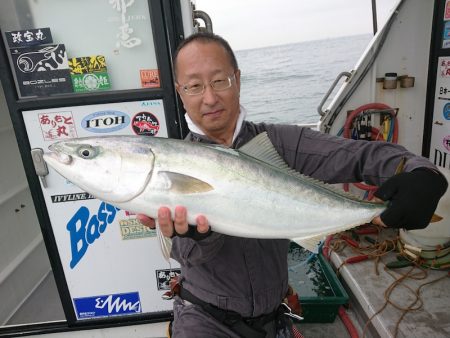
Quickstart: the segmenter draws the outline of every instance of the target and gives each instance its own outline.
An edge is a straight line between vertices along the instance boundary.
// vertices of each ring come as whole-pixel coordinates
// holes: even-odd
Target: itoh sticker
[[[110,133],[118,131],[128,126],[130,122],[130,118],[127,113],[115,110],[102,110],[90,114],[84,117],[81,123],[82,128],[89,132],[96,133]]]

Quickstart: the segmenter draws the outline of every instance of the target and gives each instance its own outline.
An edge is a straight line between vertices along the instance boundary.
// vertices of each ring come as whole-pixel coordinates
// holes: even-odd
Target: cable
[[[351,338],[357,338],[359,337],[357,329],[356,329],[348,315],[344,307],[341,305],[338,310],[338,313],[341,320],[349,333]]]
[[[386,117],[383,121],[380,130],[374,127],[369,126],[366,132],[370,131],[370,137],[372,141],[385,141],[395,143],[398,141],[398,134],[397,111],[384,103],[372,103],[363,105],[352,111],[348,116],[342,129],[338,132],[338,136],[342,135],[346,138],[350,138],[359,139],[359,137],[357,128],[353,128],[354,120],[375,114],[389,114],[390,116],[388,129],[384,122],[388,123]],[[373,198],[374,194],[378,187],[373,185],[369,185],[364,183],[353,183],[353,185],[362,190],[366,191],[365,198],[370,201]],[[349,184],[345,182],[344,187],[345,192],[349,190]],[[388,132],[386,133],[382,132],[381,129]],[[386,134],[386,136],[382,135]]]
[[[358,332],[350,318],[348,316],[344,307],[341,305],[338,310],[338,314],[342,322],[346,328],[351,338],[359,338]],[[323,252],[322,253],[326,260],[330,261],[330,257],[331,253],[330,248],[331,241],[333,240],[333,235],[328,235],[324,243],[321,244],[321,248],[319,249]]]
[[[379,275],[378,265],[384,266],[384,272],[393,278],[392,284],[388,285],[384,292],[384,301],[380,308],[371,315],[366,322],[362,330],[362,337],[366,337],[369,326],[374,318],[382,313],[389,305],[401,312],[400,313],[393,330],[393,338],[398,337],[400,325],[406,315],[414,311],[420,310],[424,304],[424,300],[421,296],[421,292],[424,287],[435,283],[450,277],[450,271],[445,271],[445,274],[431,280],[429,274],[430,267],[425,268],[418,262],[410,261],[409,268],[406,272],[394,271],[384,259],[389,252],[393,252],[397,246],[399,238],[392,240],[386,239],[381,241],[380,235],[382,228],[375,226],[369,227],[363,227],[353,231],[361,236],[368,234],[377,235],[376,239],[365,235],[364,238],[370,245],[365,245],[361,241],[358,246],[351,237],[343,234],[327,237],[327,241],[323,248],[331,251],[340,252],[345,249],[357,254],[347,258],[337,269],[338,275],[343,266],[349,264],[356,264],[362,261],[373,260],[375,267],[375,274]],[[398,299],[392,296],[400,287],[408,291],[409,297],[405,297]],[[413,281],[419,284],[414,287],[408,284]],[[347,328],[352,338],[358,336],[353,336],[351,329]],[[347,319],[344,314],[343,322]]]

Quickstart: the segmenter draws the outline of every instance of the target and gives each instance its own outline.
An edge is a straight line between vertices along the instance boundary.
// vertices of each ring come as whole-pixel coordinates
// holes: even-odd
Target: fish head
[[[66,141],[60,141],[49,146],[51,153],[44,153],[44,160],[61,175],[83,190],[104,201],[114,203],[127,202],[140,194],[145,188],[151,176],[154,163],[154,155],[149,147],[137,137],[116,136],[104,137],[71,139]]]

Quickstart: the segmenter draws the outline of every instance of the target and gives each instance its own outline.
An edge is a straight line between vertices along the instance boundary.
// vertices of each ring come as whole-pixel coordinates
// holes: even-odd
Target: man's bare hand
[[[152,229],[155,229],[156,224],[155,219],[152,218],[144,214],[137,214],[136,217],[142,225],[146,226]]]
[[[382,227],[386,227],[388,226],[384,224],[380,217],[381,216],[378,216],[374,218],[371,222],[373,224],[378,225]]]
[[[376,216],[371,222],[373,224],[378,225],[382,227],[387,227],[387,225],[382,221],[380,216]],[[375,197],[372,199],[376,202],[383,203],[384,201],[379,198]]]
[[[189,227],[187,219],[187,209],[183,206],[176,206],[175,211],[173,217],[169,208],[164,206],[159,208],[158,213],[158,221],[160,229],[162,233],[165,237],[172,237],[176,234],[183,236],[188,232]],[[201,234],[206,234],[210,229],[209,224],[205,216],[199,215],[196,219],[197,225],[196,231]],[[156,225],[156,223],[154,219],[150,217],[143,214],[138,214],[137,219],[144,225],[154,229]]]

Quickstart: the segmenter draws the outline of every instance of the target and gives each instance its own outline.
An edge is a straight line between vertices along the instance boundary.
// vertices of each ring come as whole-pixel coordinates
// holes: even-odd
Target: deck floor
[[[408,272],[412,267],[406,267],[399,269],[389,270],[390,274],[385,270],[383,263],[391,262],[396,260],[396,253],[392,252],[384,256],[378,264],[378,275],[375,268],[376,260],[369,260],[340,267],[341,280],[353,300],[360,308],[358,312],[363,327],[370,317],[376,314],[369,324],[380,337],[413,338],[445,338],[450,337],[450,276],[448,271],[426,270],[426,275],[418,268],[414,268],[415,278],[406,278],[394,288],[389,297],[385,294],[390,286]],[[345,259],[357,255],[347,247],[343,252],[331,254],[334,266],[340,266]],[[393,239],[397,236],[393,230],[385,230],[383,235]],[[412,305],[416,310],[402,311]],[[420,295],[420,300],[417,301],[416,293]],[[392,303],[386,303],[387,299]]]

